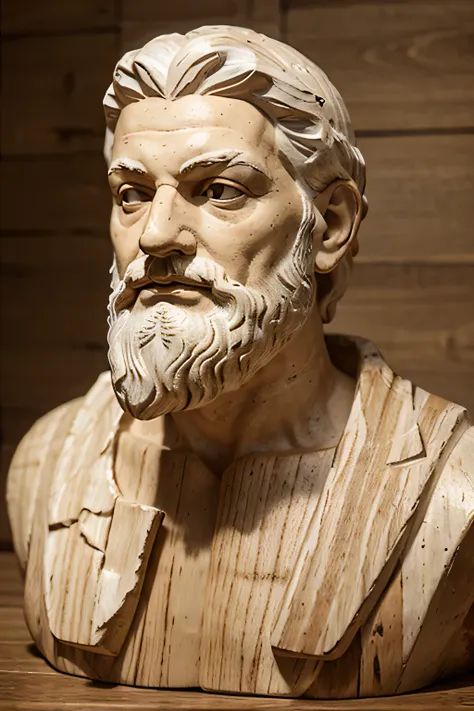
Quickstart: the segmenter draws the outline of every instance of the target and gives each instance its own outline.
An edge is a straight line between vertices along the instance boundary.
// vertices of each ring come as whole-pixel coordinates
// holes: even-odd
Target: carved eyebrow
[[[127,159],[118,159],[113,161],[108,170],[108,174],[109,176],[115,172],[119,172],[124,170],[128,172],[132,172],[137,173],[141,175],[146,175],[147,171],[145,167],[140,162]]]
[[[230,149],[231,150],[216,151],[203,154],[184,162],[180,167],[178,172],[180,176],[185,176],[197,168],[206,168],[224,164],[228,167],[232,167],[238,165],[242,165],[250,167],[268,178],[266,172],[258,165],[245,160],[239,159],[243,152]]]

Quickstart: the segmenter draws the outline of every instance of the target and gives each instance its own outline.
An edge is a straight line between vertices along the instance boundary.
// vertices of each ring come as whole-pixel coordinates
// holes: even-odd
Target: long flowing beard
[[[208,259],[173,256],[167,258],[169,273],[212,284],[211,297],[213,304],[208,313],[195,312],[184,306],[162,302],[143,311],[118,309],[132,272],[135,279],[146,276],[147,259],[137,259],[128,269],[124,281],[120,281],[113,266],[112,292],[109,302],[109,359],[115,393],[123,409],[138,419],[149,420],[170,412],[203,406],[224,392],[234,391],[246,382],[281,349],[305,321],[314,297],[313,282],[310,275],[310,261],[315,218],[310,200],[303,194],[303,217],[291,252],[274,271],[262,290],[243,285],[229,278],[221,266]]]

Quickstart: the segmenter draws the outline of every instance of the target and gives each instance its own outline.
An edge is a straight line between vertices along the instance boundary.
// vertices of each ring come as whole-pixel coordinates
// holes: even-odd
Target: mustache
[[[151,285],[166,285],[177,283],[209,289],[216,296],[229,295],[226,290],[228,286],[232,290],[240,288],[244,286],[228,276],[223,267],[209,259],[201,257],[181,255],[172,255],[162,258],[144,255],[139,257],[129,264],[122,279],[116,283],[111,299],[116,313],[133,306],[141,289]]]

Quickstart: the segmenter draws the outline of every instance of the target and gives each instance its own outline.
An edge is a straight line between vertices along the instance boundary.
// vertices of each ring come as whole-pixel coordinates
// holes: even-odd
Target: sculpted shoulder
[[[405,692],[472,669],[474,662],[474,427],[469,425],[448,451],[439,472],[435,472],[437,479],[421,522],[401,564],[400,595],[402,615],[401,626],[403,630],[401,667],[403,671],[397,692]]]
[[[40,488],[41,475],[45,462],[49,457],[53,461],[57,457],[67,435],[69,425],[73,419],[84,398],[81,397],[66,403],[49,412],[37,420],[18,445],[12,460],[8,474],[7,483],[7,504],[13,539],[14,547],[23,569],[26,567],[31,529],[35,506]]]

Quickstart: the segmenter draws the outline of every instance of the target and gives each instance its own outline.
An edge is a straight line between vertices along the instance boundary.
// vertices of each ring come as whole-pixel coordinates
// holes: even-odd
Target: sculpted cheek
[[[141,222],[133,224],[129,227],[124,226],[118,211],[114,208],[111,215],[110,230],[111,238],[120,277],[122,278],[129,263],[135,259],[139,251],[139,243],[141,232]]]

